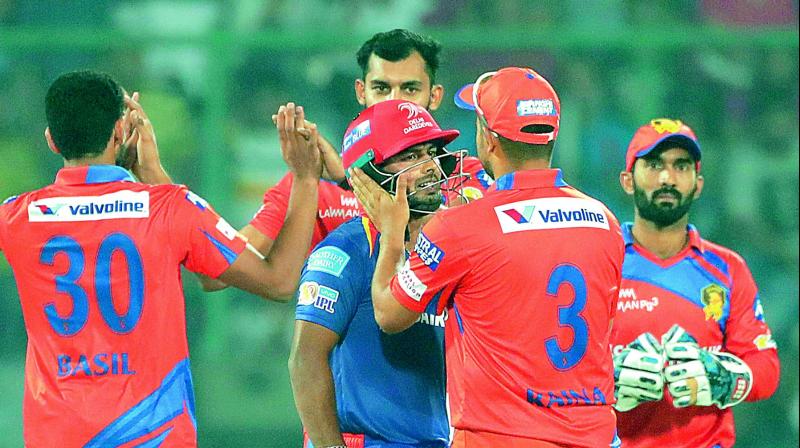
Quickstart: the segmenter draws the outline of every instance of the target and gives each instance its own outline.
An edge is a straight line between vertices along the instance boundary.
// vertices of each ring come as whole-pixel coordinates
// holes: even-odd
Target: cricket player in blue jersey
[[[445,403],[444,330],[445,315],[436,315],[436,299],[409,329],[396,335],[383,334],[375,321],[370,289],[379,248],[377,227],[365,217],[357,217],[334,230],[312,252],[302,273],[297,297],[296,322],[289,367],[296,405],[305,429],[304,446],[320,448],[343,447],[436,448],[448,446],[450,432]],[[441,206],[442,184],[455,167],[455,158],[442,147],[458,136],[458,131],[441,129],[426,110],[408,101],[390,99],[367,108],[350,124],[342,145],[344,168],[358,167],[370,174],[393,194],[401,174],[409,190],[408,200],[411,210],[406,247],[411,252],[423,223]]]

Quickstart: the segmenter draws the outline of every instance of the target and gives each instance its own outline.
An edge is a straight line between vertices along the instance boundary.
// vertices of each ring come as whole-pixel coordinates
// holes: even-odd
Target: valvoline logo
[[[35,205],[41,212],[44,215],[54,215],[57,213],[50,206],[42,204],[37,204],[39,205]],[[54,207],[56,207],[56,210],[60,209],[60,206],[56,206],[54,204]]]
[[[30,222],[55,222],[92,221],[127,218],[145,218],[149,216],[149,192],[145,191],[137,192],[124,190],[99,196],[61,197],[47,198],[32,202],[28,207],[28,217]]]
[[[609,230],[609,225],[604,206],[596,200],[571,197],[559,197],[557,198],[544,198],[522,201],[496,206],[495,211],[503,233],[508,233],[520,231],[588,227],[599,228]]]
[[[514,208],[502,211],[509,216],[517,222],[521,224],[526,223],[530,223],[533,217],[535,206],[525,206],[522,210],[522,212]]]
[[[420,232],[414,249],[422,262],[432,270],[435,271],[443,259],[445,254],[444,251],[435,244],[422,232]]]

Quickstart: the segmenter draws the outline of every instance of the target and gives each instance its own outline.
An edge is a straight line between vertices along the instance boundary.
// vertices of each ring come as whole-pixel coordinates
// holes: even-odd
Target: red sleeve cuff
[[[780,362],[777,354],[777,350],[773,349],[752,352],[740,358],[751,368],[753,375],[752,384],[752,388],[745,401],[757,401],[766,399],[773,395],[778,386],[780,375]]]

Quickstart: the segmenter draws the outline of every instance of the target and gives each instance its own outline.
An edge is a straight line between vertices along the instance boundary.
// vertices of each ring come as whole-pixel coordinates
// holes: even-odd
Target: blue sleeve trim
[[[137,445],[132,448],[159,448],[163,442],[169,434],[173,429],[173,427],[170,427],[160,434],[154,438]]]
[[[462,335],[464,332],[463,322],[460,314],[454,302],[453,307],[454,313],[456,318],[459,330],[459,331]]]
[[[197,427],[195,417],[193,388],[188,358],[180,362],[166,376],[158,388],[130,409],[117,418],[88,442],[83,448],[99,448],[111,446],[119,446],[143,436],[154,432],[168,422],[185,412],[188,413],[195,428]],[[158,445],[141,445],[147,447]]]
[[[200,229],[203,233],[214,245],[219,251],[229,264],[231,264],[235,261],[238,256],[235,252],[204,230]]]
[[[709,250],[702,251],[702,258],[704,259],[722,272],[730,279],[729,267],[727,263],[720,257],[715,253]]]
[[[0,205],[4,205],[10,203],[14,201],[19,197],[18,195],[14,195],[14,196],[9,197],[3,201]]]

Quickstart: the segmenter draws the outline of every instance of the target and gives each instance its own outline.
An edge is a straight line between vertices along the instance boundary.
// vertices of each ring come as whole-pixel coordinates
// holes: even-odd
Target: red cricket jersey
[[[770,395],[777,383],[779,364],[776,347],[769,328],[765,323],[756,285],[744,260],[733,251],[702,239],[694,227],[689,225],[689,243],[683,251],[668,259],[662,260],[634,242],[630,222],[622,226],[626,249],[620,293],[611,340],[616,353],[642,333],[650,332],[658,339],[675,324],[679,324],[698,341],[700,346],[713,351],[727,351],[743,359],[754,370],[753,387],[747,399],[758,399]],[[664,400],[640,405],[629,411],[618,413],[619,434],[625,447],[731,447],[736,441],[732,408],[722,410],[714,406],[673,407],[669,392],[665,386]]]
[[[323,239],[338,226],[360,214],[361,208],[353,192],[341,188],[334,182],[323,179],[319,183],[318,196],[318,211],[309,253]],[[250,224],[270,239],[275,240],[285,221],[293,178],[293,173],[288,173],[276,185],[265,192],[262,205],[253,218]]]
[[[588,447],[609,446],[615,439],[616,420],[611,405],[614,401],[613,366],[609,348],[610,324],[615,312],[623,255],[623,244],[617,220],[603,204],[564,184],[560,170],[516,171],[500,178],[481,200],[437,213],[424,227],[409,261],[391,281],[392,294],[408,309],[420,313],[437,292],[443,291],[440,307],[449,306],[446,327],[446,348],[451,425],[458,429],[488,432]]]
[[[138,183],[121,167],[98,165],[60,169],[54,184],[7,200],[0,208],[0,246],[14,271],[28,337],[23,408],[25,446],[30,447],[78,446],[85,447],[193,447],[197,446],[192,381],[189,365],[180,266],[215,278],[227,269],[245,247],[244,239],[200,198],[179,184],[154,186]]]

